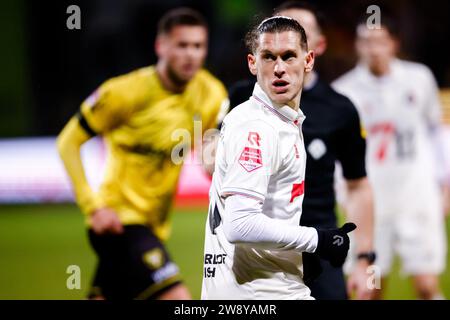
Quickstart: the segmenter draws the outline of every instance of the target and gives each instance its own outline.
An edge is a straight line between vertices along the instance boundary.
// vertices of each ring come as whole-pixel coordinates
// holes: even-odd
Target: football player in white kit
[[[305,73],[311,72],[314,62],[314,52],[308,51],[305,32],[296,20],[286,17],[275,16],[265,20],[248,33],[246,40],[250,53],[247,58],[250,72],[257,77],[257,83],[250,99],[232,110],[224,119],[217,149],[215,167],[210,193],[209,212],[206,227],[204,254],[204,273],[201,299],[312,299],[310,292],[302,280],[302,252],[315,252],[335,265],[343,265],[349,246],[348,232],[352,231],[356,226],[350,222],[339,229],[321,230],[299,226],[305,182],[304,177],[306,158],[301,130],[301,126],[304,116],[299,107],[301,93]]]
[[[445,176],[446,169],[443,161],[440,137],[441,115],[437,85],[431,72],[425,65],[396,59],[397,43],[394,27],[391,21],[382,17],[381,28],[370,30],[364,22],[357,27],[356,47],[360,60],[356,67],[336,80],[333,85],[336,90],[348,96],[357,107],[367,134],[367,163],[368,175],[374,191],[375,211],[375,249],[377,253],[377,264],[380,268],[383,278],[381,289],[377,292],[380,299],[386,278],[390,270],[394,254],[398,254],[401,258],[403,272],[412,277],[418,297],[422,299],[437,299],[442,298],[437,276],[445,269],[446,247],[446,239],[443,209],[438,175]]]

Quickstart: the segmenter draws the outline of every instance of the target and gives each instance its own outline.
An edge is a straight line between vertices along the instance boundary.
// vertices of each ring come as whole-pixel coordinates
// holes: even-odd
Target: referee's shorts
[[[304,259],[304,270],[312,270],[314,271],[321,270],[321,273],[313,280],[305,281],[305,284],[311,289],[311,296],[318,300],[344,300],[348,299],[345,276],[344,277],[343,267],[334,267],[326,260],[317,257],[314,259]],[[308,221],[306,215],[302,217],[301,225],[304,226],[329,229],[328,228],[337,228],[336,216],[334,212],[330,211],[331,212],[321,212],[321,220],[317,219]]]
[[[348,299],[345,279],[342,266],[338,268],[332,266],[327,260],[320,259],[320,263],[322,270],[321,274],[314,280],[307,284],[311,291],[311,296],[318,300],[344,300]]]

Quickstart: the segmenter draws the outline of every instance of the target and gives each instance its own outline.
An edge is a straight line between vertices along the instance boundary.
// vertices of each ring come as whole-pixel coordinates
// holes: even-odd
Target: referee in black
[[[350,295],[357,299],[371,299],[374,293],[367,285],[368,276],[367,267],[374,262],[375,256],[373,249],[373,209],[371,189],[366,176],[365,163],[365,140],[362,135],[359,117],[356,109],[349,99],[333,90],[329,85],[321,81],[316,73],[312,73],[305,81],[300,108],[306,116],[302,128],[307,156],[305,187],[301,225],[324,228],[335,228],[337,224],[335,208],[336,200],[334,189],[335,162],[340,161],[347,188],[346,193],[345,209],[348,220],[355,222],[358,227],[355,231],[354,248],[355,256],[346,285],[342,268],[334,268],[328,262],[310,254],[304,254],[304,279],[312,292],[312,296],[318,300],[347,299]],[[316,58],[326,51],[326,39],[322,32],[323,20],[319,12],[306,2],[287,1],[275,9],[275,14],[294,18],[304,27],[307,35],[309,48],[315,51]],[[255,79],[239,81],[229,89],[230,108],[235,107],[251,97]]]

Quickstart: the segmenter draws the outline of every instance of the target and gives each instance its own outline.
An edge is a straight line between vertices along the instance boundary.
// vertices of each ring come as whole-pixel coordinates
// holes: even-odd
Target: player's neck
[[[376,67],[368,66],[369,69],[371,74],[376,77],[378,78],[382,78],[389,75],[391,72],[391,65],[390,63],[383,66]]]
[[[172,79],[170,78],[168,67],[166,63],[162,61],[158,61],[157,65],[156,66],[156,71],[163,88],[170,92],[179,93],[183,92],[187,85],[187,83],[178,83]]]
[[[293,109],[293,110],[297,112],[299,111],[300,99],[302,90],[300,92],[294,99],[287,103],[287,105]]]
[[[389,73],[389,69],[385,70],[371,69],[370,70],[371,74],[376,77],[379,78],[381,78],[388,75]]]
[[[301,90],[300,93],[292,100],[284,104],[274,103],[276,102],[271,101],[274,106],[278,107],[278,108],[283,106],[286,105],[293,109],[294,111],[298,112],[299,108],[301,94]]]

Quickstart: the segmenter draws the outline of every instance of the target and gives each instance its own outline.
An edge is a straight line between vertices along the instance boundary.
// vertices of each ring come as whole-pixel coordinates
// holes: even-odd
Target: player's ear
[[[306,73],[308,73],[312,71],[314,65],[315,57],[314,51],[310,50],[309,50],[305,56],[304,63],[305,69],[304,69]]]
[[[154,44],[156,55],[159,57],[163,56],[165,51],[165,48],[163,36],[159,35],[158,35],[155,40],[155,44]]]
[[[257,72],[256,63],[256,57],[252,54],[248,54],[247,56],[248,66],[251,73],[256,76]]]

